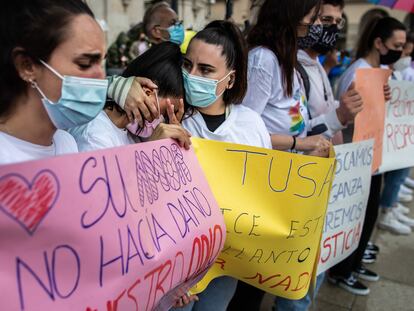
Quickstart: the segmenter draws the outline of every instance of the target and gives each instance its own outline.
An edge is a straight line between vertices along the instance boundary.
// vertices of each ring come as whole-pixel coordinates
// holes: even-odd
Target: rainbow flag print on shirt
[[[304,131],[305,127],[305,121],[302,115],[301,108],[301,103],[305,104],[306,102],[306,97],[303,95],[299,94],[295,94],[294,98],[298,100],[297,101],[296,104],[292,106],[289,110],[289,114],[291,117],[291,121],[290,132],[294,135],[298,135],[302,133]]]

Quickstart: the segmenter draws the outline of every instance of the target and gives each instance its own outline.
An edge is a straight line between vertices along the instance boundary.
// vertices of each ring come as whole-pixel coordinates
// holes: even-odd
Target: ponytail
[[[374,46],[374,42],[376,38],[380,38],[384,42],[393,36],[394,31],[399,30],[406,31],[406,27],[402,23],[396,19],[391,17],[377,17],[372,20],[365,28],[358,41],[357,48],[356,58],[362,58],[367,56]]]
[[[241,103],[247,91],[247,45],[239,28],[234,24],[228,21],[221,21],[217,20],[210,23],[201,31],[194,36],[193,40],[196,39],[201,40],[209,44],[217,45],[222,47],[224,57],[225,55],[227,68],[235,71],[235,79],[233,88],[226,90],[223,96],[223,99],[226,105],[231,104]]]

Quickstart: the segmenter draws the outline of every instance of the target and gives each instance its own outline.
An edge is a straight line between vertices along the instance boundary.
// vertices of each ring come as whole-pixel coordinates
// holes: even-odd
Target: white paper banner
[[[384,136],[382,164],[379,171],[384,172],[414,166],[414,83],[403,81],[390,81],[390,86],[392,89],[392,100],[386,104],[386,112]]]
[[[358,246],[361,234],[369,194],[371,178],[371,168],[373,156],[373,140],[369,140],[356,143],[335,146],[337,162],[335,178],[333,183],[321,241],[321,251],[318,268],[318,274],[324,272],[350,255]]]

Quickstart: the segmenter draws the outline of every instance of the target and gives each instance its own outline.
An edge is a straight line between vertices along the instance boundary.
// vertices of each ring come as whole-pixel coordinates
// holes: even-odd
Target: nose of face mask
[[[183,43],[185,35],[184,30],[184,26],[181,24],[177,25],[173,25],[168,28],[168,30],[170,37],[169,41],[178,45],[180,45]]]
[[[407,68],[411,66],[412,58],[409,56],[401,58],[394,64],[394,69],[397,71],[403,71]]]

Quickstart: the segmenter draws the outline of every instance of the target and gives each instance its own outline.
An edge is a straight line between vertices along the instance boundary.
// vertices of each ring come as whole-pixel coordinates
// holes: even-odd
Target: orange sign
[[[356,74],[355,84],[356,89],[360,94],[363,99],[364,105],[363,110],[359,113],[355,119],[353,142],[363,141],[370,139],[374,139],[374,155],[372,167],[372,171],[375,172],[380,167],[382,160],[382,154],[385,114],[385,107],[384,86],[387,82],[391,74],[391,70],[374,68],[376,69],[357,69]]]

